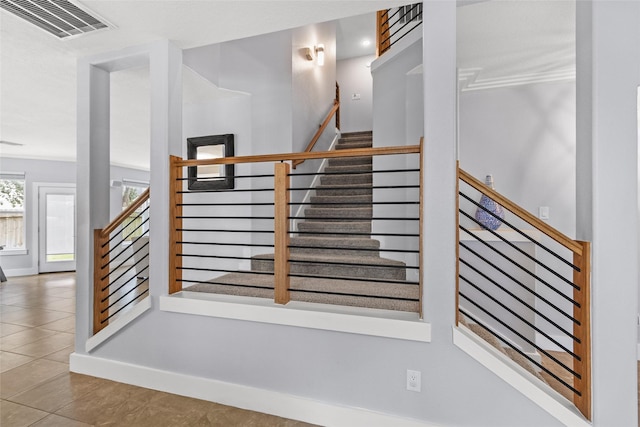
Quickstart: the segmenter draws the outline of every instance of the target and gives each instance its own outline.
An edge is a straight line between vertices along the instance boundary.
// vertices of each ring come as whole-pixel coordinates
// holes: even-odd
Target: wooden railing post
[[[574,271],[574,284],[580,288],[574,290],[574,300],[579,305],[574,307],[574,317],[580,324],[574,324],[574,336],[578,338],[580,342],[574,342],[574,353],[580,357],[580,361],[574,359],[574,369],[581,377],[574,377],[574,388],[580,391],[581,395],[574,394],[574,404],[587,419],[591,420],[591,342],[590,319],[590,267],[591,263],[590,256],[590,242],[578,241],[582,248],[582,255],[574,254],[574,265],[578,267],[581,271]]]
[[[169,230],[169,294],[171,294],[182,291],[182,258],[178,254],[182,253],[182,235],[182,195],[183,183],[182,179],[183,175],[183,168],[176,163],[183,160],[175,156],[170,156],[170,172],[169,195],[169,221],[170,225]]]
[[[341,125],[340,124],[340,107],[339,109],[340,101],[340,90],[338,82],[336,82],[336,88],[335,101],[338,105],[338,107],[335,114],[335,125],[336,129],[340,130]]]
[[[290,209],[289,204],[290,199],[289,190],[289,179],[290,167],[289,163],[275,163],[274,212],[274,282],[275,286],[274,291],[274,299],[276,304],[285,304],[290,301],[289,254],[289,213]]]
[[[107,308],[109,304],[108,298],[109,266],[109,253],[108,234],[105,238],[102,229],[94,229],[94,292],[93,315],[93,333],[95,334],[108,325],[108,312]]]
[[[388,17],[388,10],[382,10],[377,12],[376,27],[377,30],[376,35],[376,56],[378,57],[390,48],[389,26]]]

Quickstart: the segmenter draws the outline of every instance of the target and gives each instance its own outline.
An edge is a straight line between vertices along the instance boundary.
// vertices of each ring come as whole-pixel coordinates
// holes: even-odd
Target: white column
[[[93,279],[93,229],[103,228],[109,221],[110,137],[110,105],[109,101],[110,83],[109,72],[92,64],[87,60],[80,60],[78,64],[77,107],[77,246],[76,254],[77,262],[76,337],[87,338],[92,335]],[[76,339],[76,352],[84,353],[84,340]]]
[[[444,339],[450,340],[451,330],[455,317],[456,212],[456,148],[455,142],[456,120],[456,1],[423,2],[424,123],[424,189],[423,270],[425,320],[432,322],[433,330],[433,340]]]
[[[592,241],[592,341],[593,377],[593,420],[595,426],[637,426],[637,380],[636,343],[637,337],[636,314],[638,310],[638,211],[637,88],[640,81],[640,1],[588,1],[577,1],[577,197],[577,238]]]
[[[155,298],[168,293],[168,261],[169,251],[168,247],[169,219],[169,155],[182,156],[182,131],[182,50],[167,41],[152,44],[150,57],[151,129],[150,183],[151,189],[150,220],[150,265],[159,267],[150,269],[150,294]]]

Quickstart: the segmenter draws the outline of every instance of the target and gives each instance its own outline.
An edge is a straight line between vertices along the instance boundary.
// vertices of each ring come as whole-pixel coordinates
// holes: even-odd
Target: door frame
[[[34,182],[32,186],[31,204],[32,208],[31,223],[31,243],[30,247],[32,254],[33,266],[36,274],[40,274],[40,241],[39,237],[40,233],[39,229],[40,219],[40,206],[39,199],[40,189],[48,187],[63,188],[71,188],[76,189],[76,183],[35,182]],[[76,211],[77,209],[77,190],[76,192]],[[76,231],[77,229],[77,213],[76,215]],[[75,250],[77,251],[77,244]]]

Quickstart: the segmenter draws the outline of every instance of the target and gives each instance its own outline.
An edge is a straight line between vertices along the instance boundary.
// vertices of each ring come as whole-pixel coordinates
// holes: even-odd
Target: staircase
[[[406,276],[405,262],[380,257],[380,241],[371,238],[373,206],[373,177],[371,156],[359,157],[331,158],[304,214],[297,227],[299,234],[294,232],[290,240],[290,288],[292,300],[310,302],[418,312],[419,286],[404,283]],[[184,290],[255,296],[272,297],[273,277],[265,273],[273,273],[274,253],[253,256],[251,263],[251,273],[232,273],[215,279],[216,284],[203,283],[192,286]],[[372,132],[355,132],[343,134],[335,150],[372,147]]]

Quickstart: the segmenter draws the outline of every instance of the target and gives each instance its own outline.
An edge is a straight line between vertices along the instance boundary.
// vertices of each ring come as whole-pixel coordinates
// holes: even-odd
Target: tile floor
[[[69,372],[68,360],[74,346],[75,312],[75,273],[57,273],[13,278],[0,285],[0,427],[32,426],[36,427],[127,426],[172,426],[266,426],[301,427],[309,424],[208,402],[179,396]]]

